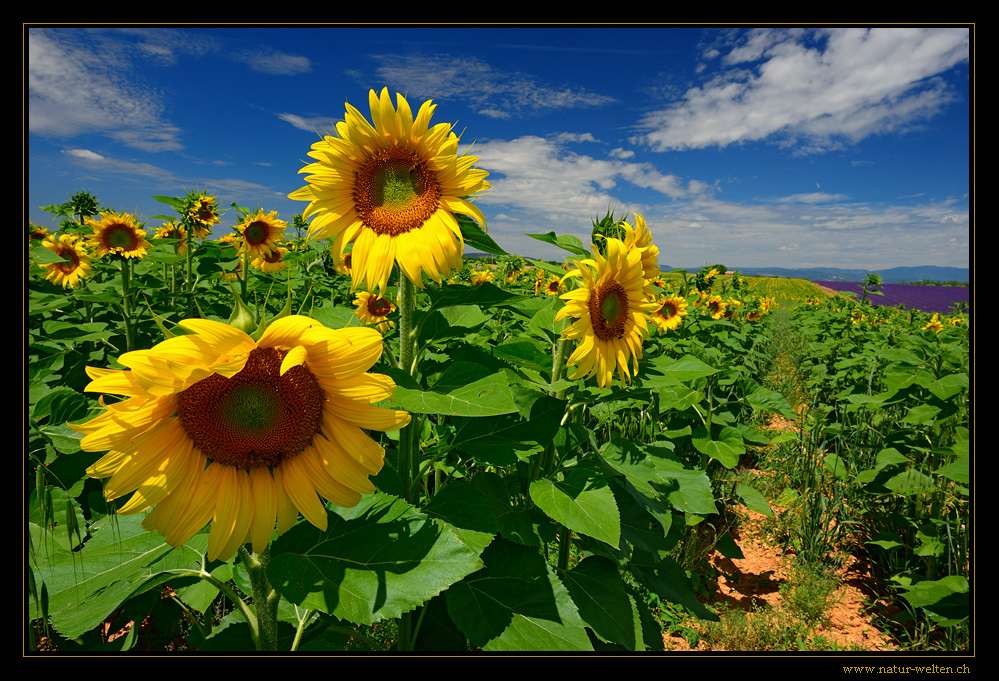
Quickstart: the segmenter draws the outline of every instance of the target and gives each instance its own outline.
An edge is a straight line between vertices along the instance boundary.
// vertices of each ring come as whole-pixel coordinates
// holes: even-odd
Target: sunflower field
[[[27,241],[25,508],[27,648],[56,651],[433,651],[661,651],[669,613],[704,622],[720,620],[712,601],[719,576],[704,567],[710,551],[732,552],[731,533],[747,509],[771,519],[781,539],[801,561],[834,567],[846,551],[871,557],[900,647],[965,650],[970,641],[970,315],[930,315],[767,288],[709,266],[697,272],[662,273],[652,231],[640,214],[594,219],[592,244],[555,232],[528,235],[566,252],[562,263],[510,255],[493,238],[473,198],[490,186],[447,123],[432,125],[430,101],[414,115],[404,97],[370,94],[370,120],[348,104],[344,121],[313,147],[303,186],[290,197],[304,202],[302,214],[283,220],[273,211],[224,204],[206,189],[159,197],[165,214],[144,219],[102,208],[86,191],[47,209],[63,221],[58,233],[31,226]],[[466,259],[466,247],[490,257]]]

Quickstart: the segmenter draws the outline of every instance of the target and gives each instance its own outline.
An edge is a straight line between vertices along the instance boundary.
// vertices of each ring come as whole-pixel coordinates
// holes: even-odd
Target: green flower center
[[[130,251],[135,249],[137,245],[137,236],[133,229],[122,223],[114,223],[107,228],[104,235],[105,242],[110,249],[122,249],[126,251]]]
[[[441,194],[441,189],[436,177],[419,156],[406,148],[397,146],[385,149],[370,158],[357,173],[354,190],[355,209],[365,225],[378,234],[398,235],[420,227],[436,212]]]

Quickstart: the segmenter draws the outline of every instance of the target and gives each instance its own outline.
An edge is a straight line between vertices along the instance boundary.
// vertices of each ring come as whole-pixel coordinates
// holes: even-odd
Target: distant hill
[[[872,272],[879,274],[885,284],[921,281],[970,282],[970,268],[939,267],[935,266],[900,267],[877,270],[830,268],[741,268],[729,266],[747,276],[798,278],[813,281],[832,281],[861,282]],[[687,269],[688,272],[698,272],[700,267]]]

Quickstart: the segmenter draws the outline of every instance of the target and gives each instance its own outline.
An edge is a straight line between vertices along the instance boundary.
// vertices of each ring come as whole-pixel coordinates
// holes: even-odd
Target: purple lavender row
[[[960,302],[968,306],[970,299],[969,287],[898,284],[883,284],[875,290],[881,290],[883,295],[868,295],[868,301],[875,305],[892,307],[902,304],[907,309],[915,309],[929,313],[951,313],[953,304]],[[855,293],[858,301],[862,295],[863,283],[855,282],[825,281],[814,281],[815,284],[838,291]]]

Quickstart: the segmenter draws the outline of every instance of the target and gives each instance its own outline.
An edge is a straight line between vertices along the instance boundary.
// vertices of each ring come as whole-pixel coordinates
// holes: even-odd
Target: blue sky
[[[62,28],[39,26],[25,29],[28,220],[55,229],[57,221],[39,207],[64,202],[76,191],[90,190],[104,206],[140,215],[151,232],[170,209],[151,195],[182,196],[195,186],[217,194],[221,203],[276,211],[286,220],[306,206],[286,196],[305,183],[300,171],[319,130],[342,118],[347,101],[368,115],[368,89],[403,93],[415,111],[426,98],[438,104],[432,123],[450,122],[489,173],[492,191],[478,199],[493,237],[507,251],[540,258],[561,258],[565,252],[523,235],[529,233],[575,234],[588,244],[592,218],[635,211],[645,216],[666,266],[692,268],[719,261],[732,268],[821,266],[868,269],[924,265],[969,267],[971,255],[970,186],[971,115],[970,32],[967,27],[820,28],[600,27],[297,28],[219,27]],[[237,220],[231,208],[215,230],[229,229]]]

